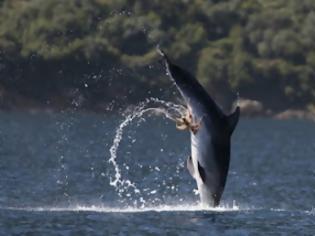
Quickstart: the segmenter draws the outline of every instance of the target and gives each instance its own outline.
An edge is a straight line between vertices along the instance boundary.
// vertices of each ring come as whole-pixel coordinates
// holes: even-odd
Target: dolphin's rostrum
[[[176,84],[187,105],[189,114],[182,119],[177,126],[182,128],[187,123],[194,123],[186,126],[191,130],[191,155],[187,160],[187,167],[192,177],[196,180],[200,197],[201,203],[206,206],[218,206],[226,183],[230,160],[230,148],[231,136],[238,122],[241,109],[237,106],[236,110],[231,114],[227,116],[222,111],[208,94],[197,80],[187,71],[172,63],[164,52],[158,49],[158,52],[162,55],[165,60],[166,66],[169,74]],[[188,120],[186,117],[190,117]],[[195,129],[189,128],[194,127]]]

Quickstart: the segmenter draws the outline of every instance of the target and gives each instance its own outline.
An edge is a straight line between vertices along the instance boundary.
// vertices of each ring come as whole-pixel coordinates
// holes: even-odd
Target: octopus
[[[187,108],[186,114],[181,117],[176,119],[176,128],[180,130],[184,130],[188,129],[189,130],[194,134],[196,134],[198,131],[201,125],[201,120],[197,122],[194,121],[191,113]]]

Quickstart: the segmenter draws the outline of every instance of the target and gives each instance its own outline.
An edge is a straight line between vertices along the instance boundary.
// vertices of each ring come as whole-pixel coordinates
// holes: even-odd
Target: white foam
[[[315,216],[315,208],[313,208],[309,211],[305,211],[306,213],[307,214],[313,216]]]
[[[199,211],[222,212],[226,212],[239,211],[250,210],[248,209],[241,209],[237,206],[234,205],[230,207],[228,206],[220,206],[215,208],[207,207],[202,207],[201,205],[191,204],[185,204],[181,205],[163,205],[151,207],[145,207],[141,208],[129,207],[122,208],[118,207],[108,207],[104,205],[89,205],[91,206],[83,205],[78,205],[66,207],[51,207],[47,206],[41,207],[4,207],[0,209],[7,210],[23,211],[34,212],[89,212],[112,213],[132,213],[151,212],[149,211],[158,212],[194,212]]]

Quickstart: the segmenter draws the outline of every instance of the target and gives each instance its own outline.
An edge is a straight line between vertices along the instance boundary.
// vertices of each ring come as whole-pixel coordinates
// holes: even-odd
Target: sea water
[[[179,105],[150,100],[140,104],[124,114],[101,114],[70,112],[46,114],[42,113],[2,112],[0,116],[0,235],[196,235],[313,235],[315,231],[315,134],[315,123],[297,120],[281,121],[266,119],[241,119],[232,139],[231,164],[227,183],[221,204],[218,208],[205,209],[200,206],[195,182],[186,170],[185,161],[190,152],[190,140],[188,132],[176,130],[174,120],[183,113],[184,108]]]

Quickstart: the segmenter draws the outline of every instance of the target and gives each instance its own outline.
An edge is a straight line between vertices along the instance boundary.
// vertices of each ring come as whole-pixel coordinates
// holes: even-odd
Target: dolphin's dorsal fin
[[[240,114],[240,108],[238,105],[233,113],[232,113],[228,116],[227,117],[228,124],[229,126],[230,134],[232,134],[238,122]]]

